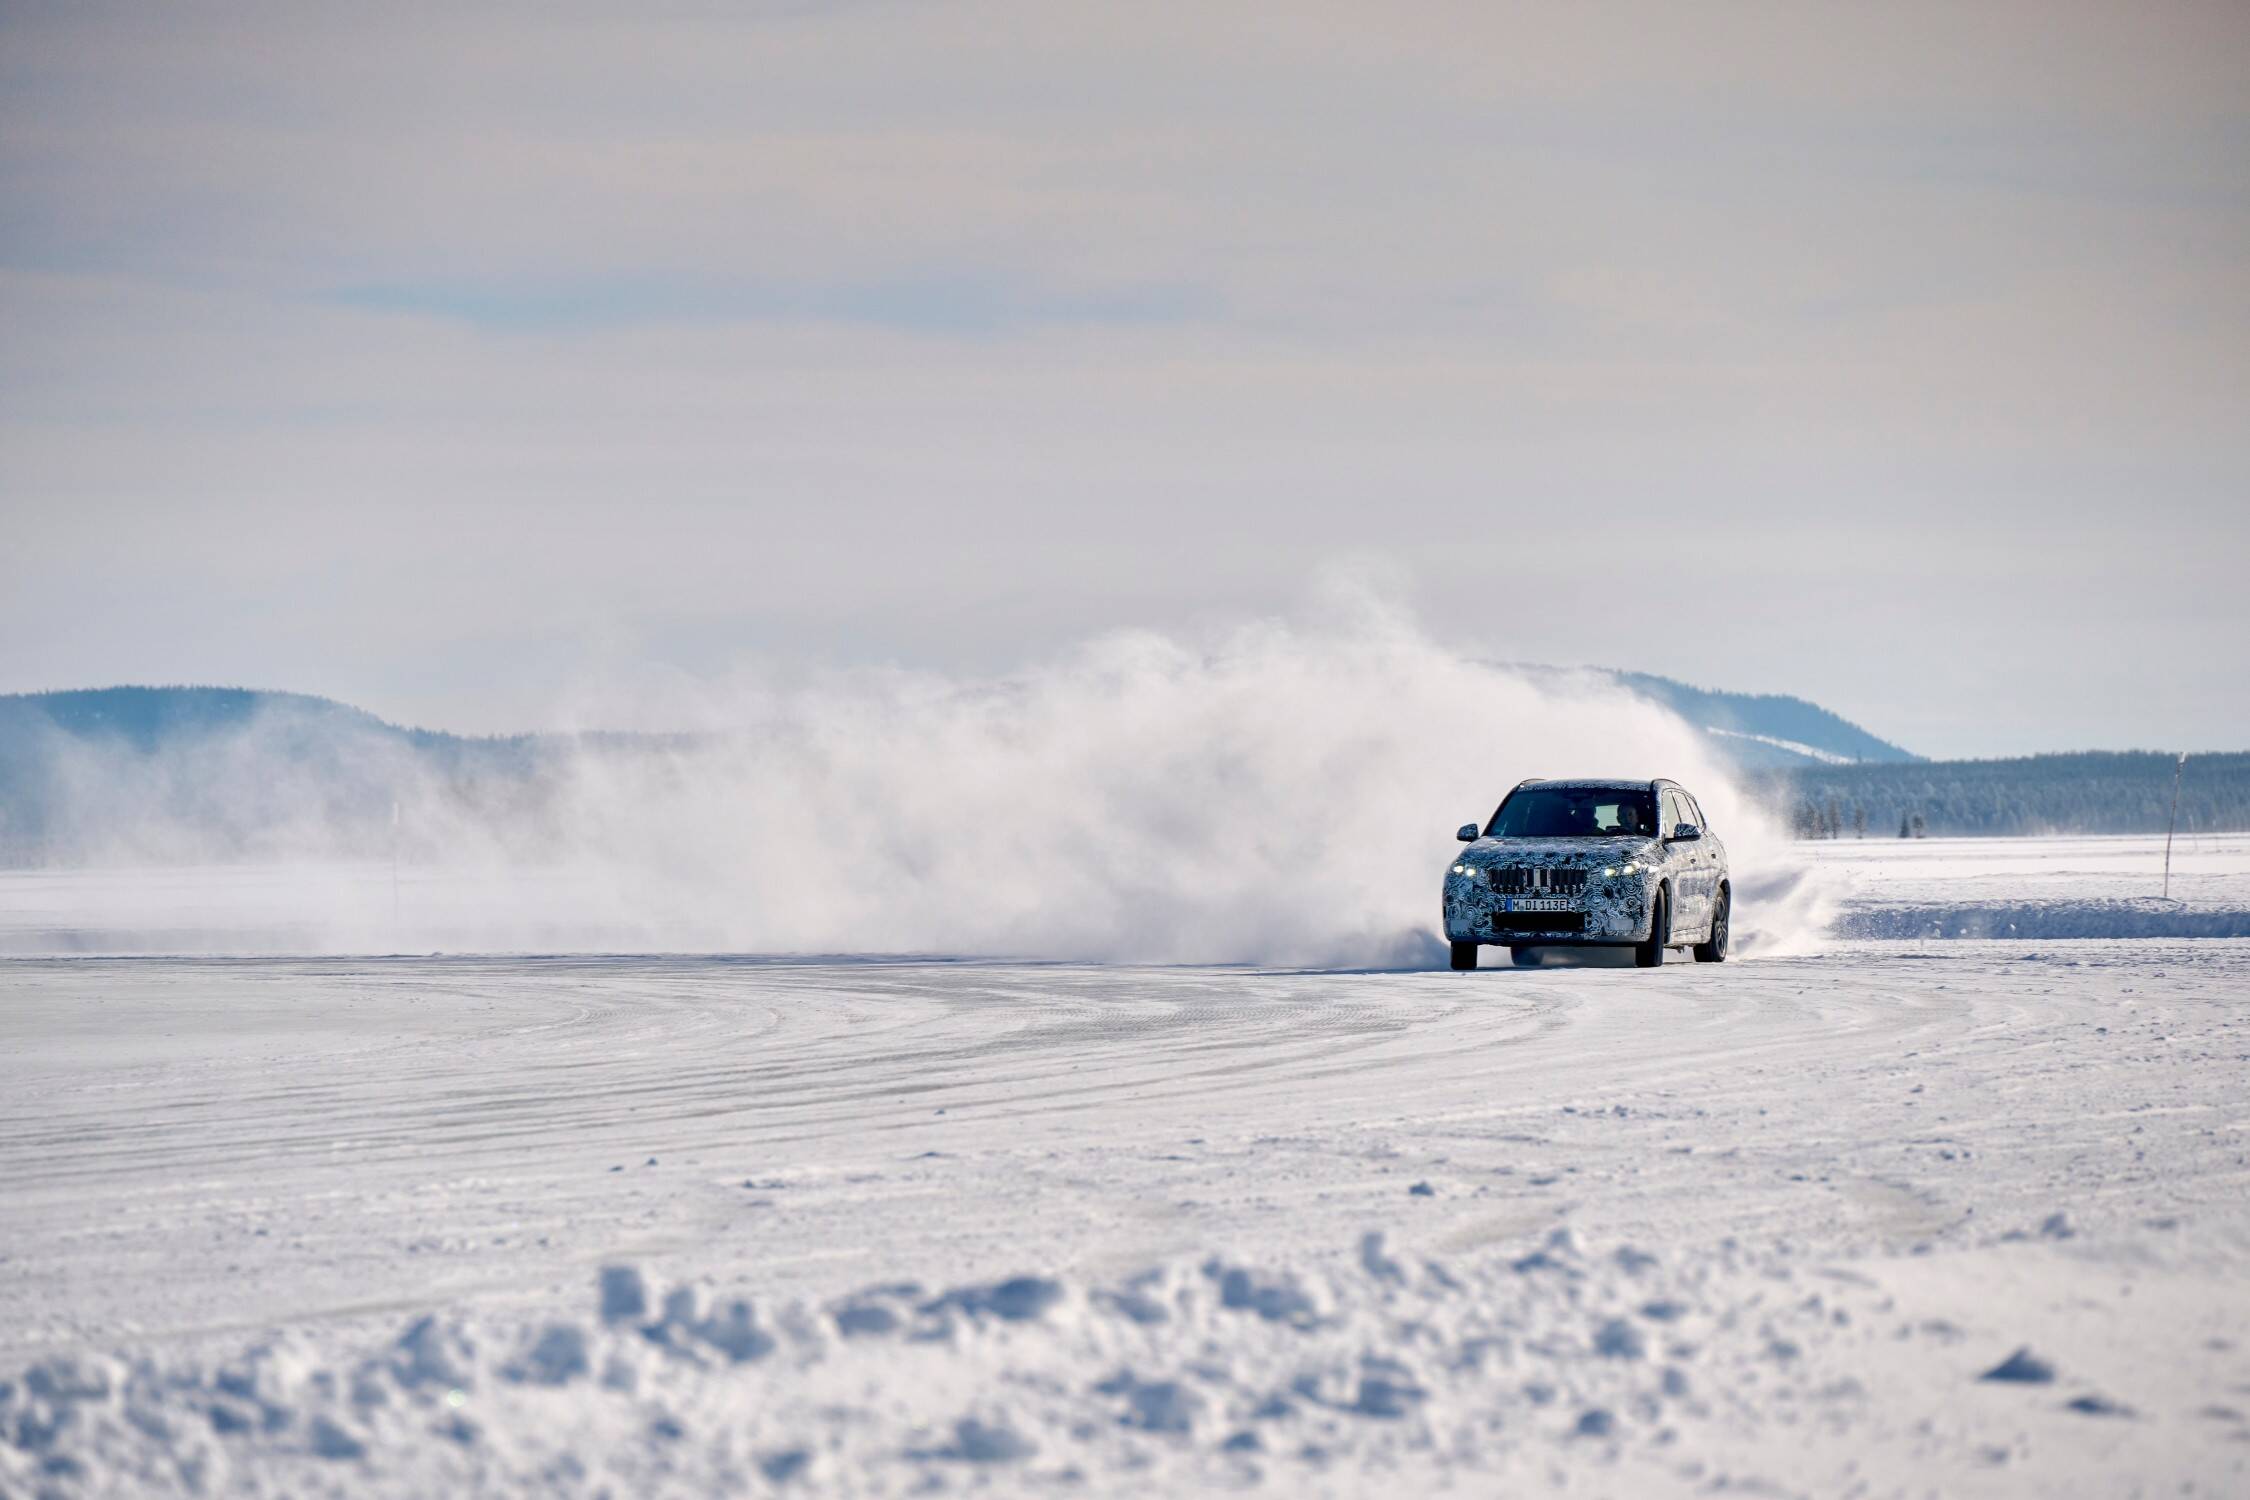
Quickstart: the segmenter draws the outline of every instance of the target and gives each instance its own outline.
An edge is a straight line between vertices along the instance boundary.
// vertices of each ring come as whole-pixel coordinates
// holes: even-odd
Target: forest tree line
[[[2172,805],[2176,754],[2161,752],[2081,752],[2001,760],[1805,766],[1750,772],[1752,788],[1803,838],[2163,833]],[[2190,755],[2179,779],[2178,828],[2182,833],[2250,831],[2250,753]]]

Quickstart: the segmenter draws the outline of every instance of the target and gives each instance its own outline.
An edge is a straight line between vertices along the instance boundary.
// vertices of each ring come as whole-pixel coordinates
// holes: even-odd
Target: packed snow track
[[[1876,944],[1723,966],[1326,974],[950,962],[673,959],[13,960],[0,967],[0,1494],[581,1492],[902,1494],[927,1489],[1410,1494],[1453,1476],[1594,1494],[1764,1486],[1777,1493],[2240,1494],[2250,1480],[2250,942]]]

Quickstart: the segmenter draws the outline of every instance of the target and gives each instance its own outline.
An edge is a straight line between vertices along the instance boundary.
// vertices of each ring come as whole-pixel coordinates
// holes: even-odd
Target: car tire
[[[1478,966],[1479,954],[1476,942],[1451,941],[1450,946],[1450,967],[1455,971],[1474,971]]]
[[[1669,927],[1670,906],[1669,891],[1660,886],[1650,916],[1650,932],[1646,941],[1634,946],[1634,962],[1637,967],[1650,968],[1661,966],[1664,962],[1666,946],[1670,936]]]
[[[1725,962],[1729,949],[1729,924],[1732,893],[1723,885],[1719,892],[1707,941],[1693,946],[1694,961],[1705,963]]]
[[[1534,950],[1527,945],[1514,945],[1509,948],[1510,958],[1513,965],[1520,967],[1535,967],[1538,963],[1538,957]]]

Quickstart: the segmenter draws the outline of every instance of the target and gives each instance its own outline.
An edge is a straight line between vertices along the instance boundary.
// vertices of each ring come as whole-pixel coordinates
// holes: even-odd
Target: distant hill
[[[406,807],[405,839],[503,841],[510,856],[538,857],[568,844],[563,808],[573,783],[666,768],[665,754],[704,743],[697,736],[613,734],[470,737],[391,724],[364,711],[315,696],[212,687],[123,687],[0,697],[0,864],[19,865],[254,858],[317,851],[348,857],[387,856],[396,837],[393,808]],[[1863,813],[1869,835],[1886,837],[1919,815],[1929,835],[2161,831],[2168,808],[2172,758],[2156,753],[2054,755],[2003,761],[1926,762],[1801,698],[1711,692],[1645,673],[1607,674],[1701,727],[1780,816],[1806,826],[1834,821],[1848,832]],[[2250,829],[2250,754],[2193,759],[2180,802],[2182,830]]]
[[[416,732],[396,728],[363,711],[333,701],[304,694],[209,686],[158,687],[122,686],[109,688],[0,696],[0,734],[10,735],[49,725],[79,739],[115,741],[147,753],[163,743],[239,730],[260,712],[280,712],[304,716],[305,720],[413,738]]]
[[[359,709],[310,695],[219,687],[128,687],[0,696],[0,864],[39,864],[54,859],[245,855],[288,844],[290,834],[311,826],[344,837],[347,847],[371,851],[381,845],[393,801],[403,789],[440,789],[460,805],[509,800],[546,753],[538,737],[479,739],[392,725]]]
[[[1713,738],[1716,747],[1736,764],[1749,767],[1863,763],[1912,763],[1922,758],[1807,700],[1787,695],[1738,693],[1703,689],[1652,674],[1616,670],[1610,674],[1626,688],[1666,706]]]
[[[1679,715],[1702,733],[1719,758],[1734,766],[1750,769],[1870,762],[1907,763],[1922,760],[1918,755],[1878,737],[1829,710],[1802,698],[1773,694],[1747,694],[1701,688],[1653,674],[1605,668],[1561,668],[1529,663],[1510,663],[1511,668],[1543,680],[1604,678]]]

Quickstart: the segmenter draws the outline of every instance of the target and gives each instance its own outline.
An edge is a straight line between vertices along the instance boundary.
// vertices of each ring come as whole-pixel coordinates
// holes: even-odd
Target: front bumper
[[[1447,876],[1442,901],[1442,924],[1448,941],[1505,944],[1636,944],[1649,937],[1652,883],[1640,880],[1592,878],[1568,911],[1552,912],[1510,910],[1510,898],[1495,893],[1482,878]]]

